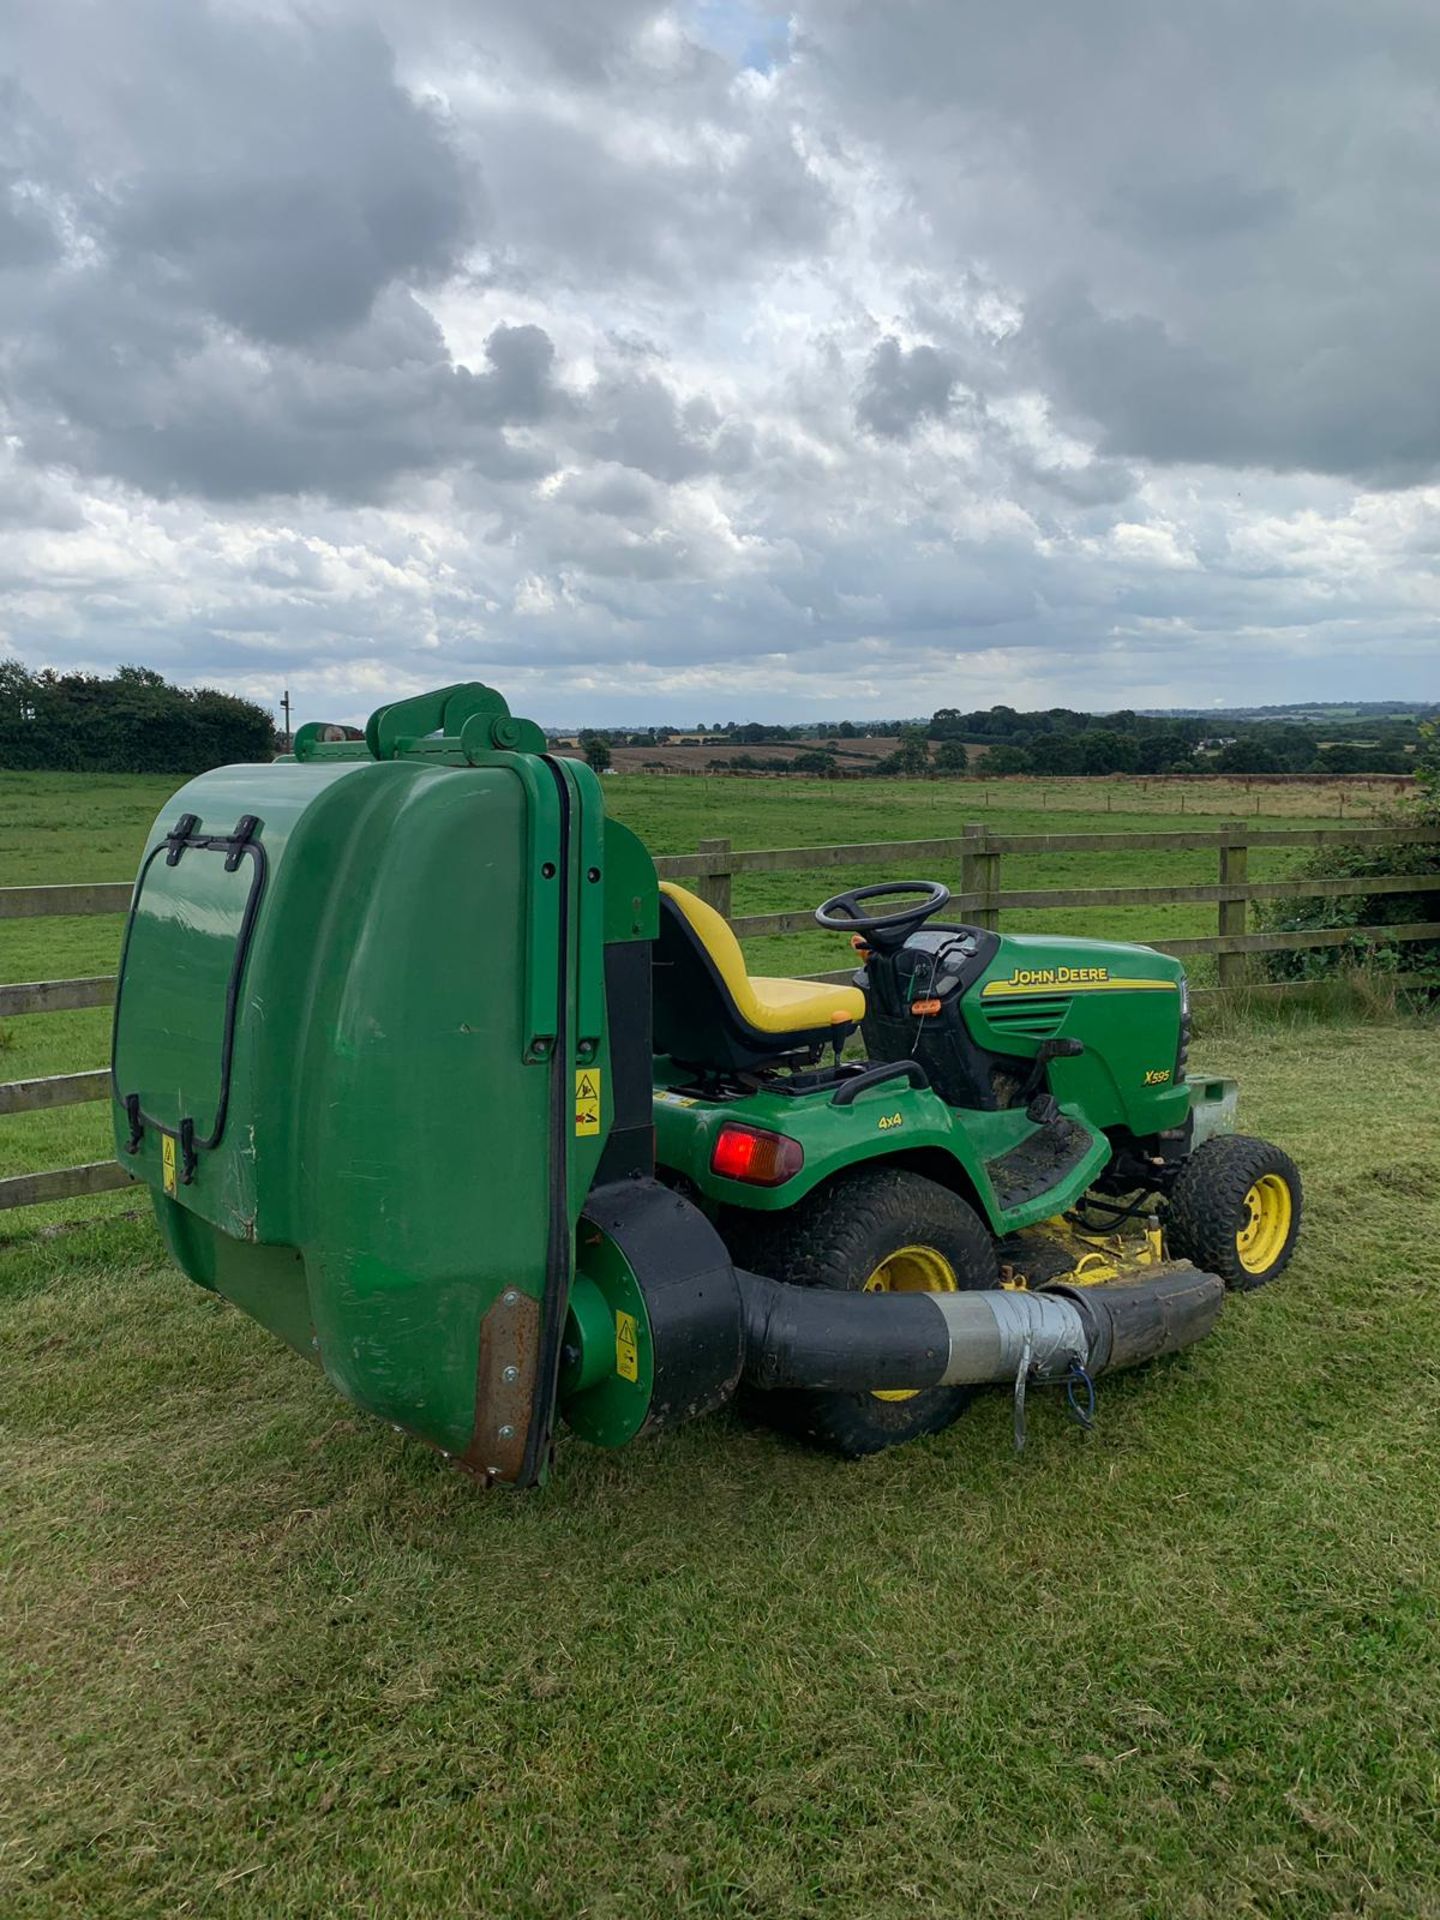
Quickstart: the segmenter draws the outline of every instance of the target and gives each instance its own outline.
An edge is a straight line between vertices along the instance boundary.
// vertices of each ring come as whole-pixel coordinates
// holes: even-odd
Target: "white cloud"
[[[0,647],[39,665],[146,663],[275,701],[281,684],[352,719],[387,692],[488,675],[543,718],[788,713],[910,713],[952,703],[1143,705],[1316,694],[1430,694],[1440,611],[1440,420],[1430,343],[1440,274],[1425,238],[1440,171],[1440,137],[1417,82],[1440,54],[1440,17],[1418,0],[1158,10],[1131,0],[1042,0],[1024,16],[965,0],[876,8],[803,0],[788,16],[739,0],[498,0],[481,10],[454,0],[114,0],[104,9],[0,0],[0,589]]]

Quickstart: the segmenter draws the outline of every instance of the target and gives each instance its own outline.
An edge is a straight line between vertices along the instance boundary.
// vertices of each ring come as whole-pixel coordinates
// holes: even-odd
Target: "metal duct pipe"
[[[758,1389],[816,1388],[857,1391],[1016,1382],[1018,1376],[1039,1382],[1062,1380],[1077,1363],[1092,1377],[1187,1347],[1211,1331],[1223,1302],[1224,1282],[1185,1261],[1149,1269],[1141,1279],[1035,1292],[998,1289],[940,1294],[868,1294],[799,1287],[737,1269],[746,1334],[743,1380]]]

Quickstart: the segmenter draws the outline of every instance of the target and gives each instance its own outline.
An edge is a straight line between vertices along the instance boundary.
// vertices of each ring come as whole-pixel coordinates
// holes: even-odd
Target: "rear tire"
[[[1231,1290],[1252,1291],[1279,1276],[1291,1259],[1302,1220],[1303,1192],[1299,1171],[1288,1154],[1268,1141],[1241,1135],[1218,1135],[1202,1143],[1183,1166],[1172,1188],[1166,1226],[1168,1251],[1220,1276]]]
[[[894,1168],[874,1168],[843,1176],[779,1215],[731,1213],[724,1224],[736,1263],[783,1282],[848,1291],[875,1290],[946,1291],[996,1287],[999,1279],[995,1250],[987,1228],[964,1199],[920,1175]],[[743,1404],[747,1414],[848,1458],[861,1457],[946,1428],[963,1412],[974,1395],[974,1388],[936,1387],[903,1394],[855,1393],[816,1389],[746,1393]]]

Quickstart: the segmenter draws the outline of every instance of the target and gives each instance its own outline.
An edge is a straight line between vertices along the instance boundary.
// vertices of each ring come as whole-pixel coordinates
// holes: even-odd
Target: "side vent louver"
[[[1049,997],[1028,997],[1020,1004],[987,1009],[987,1020],[994,1030],[1000,1033],[1010,1033],[1036,1039],[1052,1037],[1059,1031],[1071,1002],[1069,996],[1057,995]]]

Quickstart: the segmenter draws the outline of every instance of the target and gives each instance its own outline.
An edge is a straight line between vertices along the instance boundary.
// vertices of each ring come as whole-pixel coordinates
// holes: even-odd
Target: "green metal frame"
[[[667,1061],[657,1062],[655,1113],[658,1161],[689,1179],[709,1203],[779,1213],[852,1167],[874,1161],[908,1166],[967,1193],[997,1235],[1035,1225],[1078,1201],[1111,1158],[1110,1129],[1145,1137],[1182,1127],[1193,1106],[1193,1089],[1175,1079],[1183,972],[1176,960],[1144,947],[1058,936],[1007,935],[963,1002],[966,1023],[976,1044],[998,1053],[1031,1060],[1045,1037],[1081,1037],[1085,1052],[1052,1060],[1047,1078],[1063,1114],[1090,1134],[1090,1146],[1051,1187],[1017,1205],[1003,1205],[987,1167],[1040,1130],[1021,1107],[992,1112],[948,1106],[935,1092],[898,1080],[873,1087],[846,1107],[833,1106],[831,1088],[799,1096],[763,1091],[711,1101],[692,1084],[694,1077]],[[719,1176],[710,1167],[716,1136],[728,1120],[780,1133],[802,1145],[805,1160],[799,1172],[778,1187],[762,1187]]]
[[[1022,1109],[987,1112],[949,1108],[934,1092],[898,1081],[864,1092],[850,1107],[834,1108],[828,1092],[796,1097],[763,1093],[708,1102],[684,1087],[683,1076],[672,1072],[670,1084],[656,1087],[655,1116],[658,1162],[689,1179],[709,1203],[777,1213],[791,1207],[825,1183],[861,1165],[879,1161],[905,1166],[968,1192],[994,1233],[1002,1235],[1032,1226],[1075,1204],[1110,1160],[1112,1147],[1077,1102],[1062,1102],[1061,1112],[1088,1130],[1092,1144],[1063,1180],[1021,1205],[1006,1209],[1000,1204],[986,1166],[1037,1131]],[[758,1187],[714,1174],[710,1164],[716,1138],[727,1121],[775,1131],[801,1143],[805,1157],[801,1171],[777,1188]],[[1178,1089],[1182,1115],[1194,1108],[1202,1135],[1233,1126],[1234,1082],[1214,1080]]]
[[[805,1097],[763,1093],[712,1104],[690,1093],[661,1088],[655,1102],[657,1159],[687,1177],[710,1201],[774,1213],[786,1209],[838,1174],[870,1161],[899,1163],[940,1174],[945,1184],[958,1182],[972,1192],[996,1232],[1012,1231],[1047,1217],[1057,1209],[1052,1194],[1007,1212],[999,1205],[985,1165],[1036,1131],[1021,1109],[990,1113],[961,1112],[946,1105],[934,1092],[897,1081],[865,1092],[851,1106],[835,1108],[827,1091]],[[716,1138],[726,1122],[737,1122],[780,1133],[800,1143],[806,1156],[800,1172],[777,1188],[762,1188],[716,1175],[709,1167]],[[1077,1173],[1080,1192],[1089,1185],[1111,1154],[1103,1135],[1096,1135]]]

